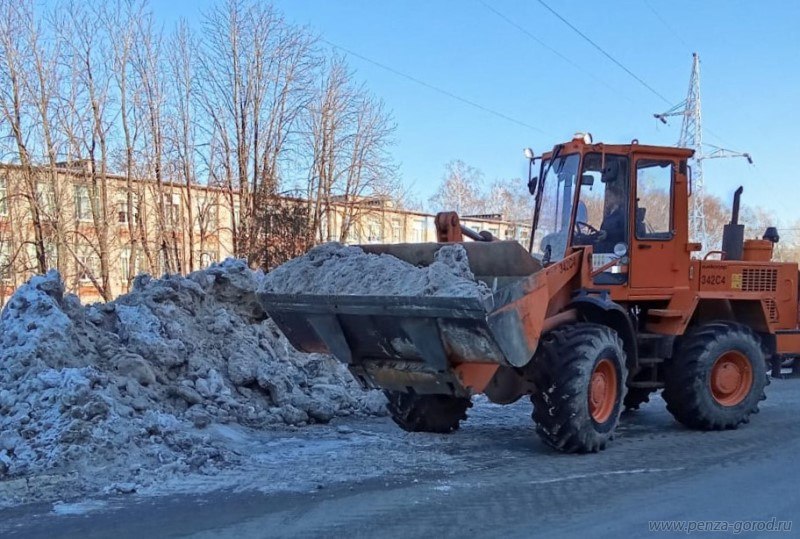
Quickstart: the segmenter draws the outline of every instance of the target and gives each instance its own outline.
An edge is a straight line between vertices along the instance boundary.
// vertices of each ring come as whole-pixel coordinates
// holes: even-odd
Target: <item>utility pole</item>
[[[667,117],[682,116],[682,121],[680,135],[677,146],[692,149],[696,152],[690,162],[692,173],[692,197],[690,209],[690,239],[700,242],[705,250],[709,249],[704,203],[705,199],[703,161],[707,159],[734,157],[743,157],[747,159],[748,163],[752,164],[752,157],[747,153],[734,151],[703,143],[702,114],[700,88],[700,62],[698,53],[693,53],[692,71],[690,76],[689,87],[686,99],[666,112],[654,114],[655,118],[667,125]]]

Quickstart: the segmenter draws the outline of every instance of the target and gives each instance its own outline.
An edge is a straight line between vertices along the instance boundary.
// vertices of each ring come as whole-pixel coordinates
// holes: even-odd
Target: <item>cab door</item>
[[[631,288],[671,288],[675,285],[677,272],[681,269],[677,266],[676,238],[674,216],[675,181],[678,164],[675,160],[663,157],[637,157],[634,166],[635,200],[633,215],[633,239],[631,243],[629,278]]]

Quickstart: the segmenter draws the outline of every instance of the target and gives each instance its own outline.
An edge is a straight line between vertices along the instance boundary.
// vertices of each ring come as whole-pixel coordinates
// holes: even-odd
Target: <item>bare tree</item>
[[[64,274],[70,288],[80,292],[92,288],[108,300],[120,282],[128,289],[144,258],[150,271],[190,271],[212,259],[223,236],[232,236],[234,255],[246,257],[252,266],[271,267],[303,250],[314,240],[344,239],[363,222],[379,222],[389,200],[405,198],[389,153],[395,124],[381,102],[355,81],[342,58],[331,56],[306,29],[288,23],[271,5],[255,0],[222,0],[210,8],[195,35],[184,22],[167,36],[156,23],[147,0],[67,0],[43,6],[32,0],[0,0],[0,160],[14,162],[14,209],[1,233],[14,270],[42,272],[55,265]],[[287,184],[303,184],[310,202],[287,199]],[[119,259],[124,266],[119,277],[113,276]],[[337,219],[342,226],[335,234],[332,225]]]
[[[136,109],[140,92],[136,75],[133,68],[133,56],[135,44],[140,32],[139,25],[143,22],[146,9],[145,0],[125,0],[107,4],[103,14],[106,34],[115,36],[111,41],[113,59],[112,70],[118,98],[118,127],[122,133],[122,139],[118,143],[123,155],[120,165],[121,172],[125,180],[125,189],[114,202],[117,210],[117,223],[124,224],[127,234],[127,240],[122,248],[127,251],[127,266],[124,270],[126,290],[129,290],[137,269],[137,261],[143,253],[153,268],[153,258],[148,242],[147,227],[142,219],[143,211],[144,192],[137,170],[137,144],[141,129],[141,118]]]
[[[313,50],[314,41],[305,30],[288,25],[271,6],[250,0],[228,0],[212,9],[205,15],[204,40],[200,62],[203,85],[203,107],[212,124],[209,130],[216,139],[215,147],[221,154],[221,166],[214,170],[226,176],[215,181],[226,186],[231,197],[231,206],[240,208],[232,214],[232,228],[236,252],[246,256],[251,264],[257,263],[254,253],[260,240],[256,219],[261,198],[275,195],[279,183],[281,162],[284,150],[295,132],[298,119],[305,110],[317,60]]]
[[[166,174],[165,159],[165,115],[167,104],[167,85],[163,67],[164,63],[162,44],[163,35],[156,28],[152,13],[144,14],[138,27],[132,57],[133,66],[138,80],[140,113],[145,120],[145,126],[143,134],[141,154],[145,162],[147,175],[152,180],[149,199],[154,201],[155,230],[153,235],[161,263],[155,263],[158,268],[168,272],[183,272],[185,262],[182,251],[181,230],[182,215],[179,208],[175,209],[174,191],[171,186],[166,185],[169,181]]]
[[[529,222],[533,214],[534,199],[530,194],[525,183],[520,179],[514,180],[496,180],[490,186],[484,202],[487,213],[494,213],[502,215],[505,220],[516,222]]]
[[[37,195],[37,173],[34,160],[35,142],[31,141],[33,130],[32,99],[26,86],[29,66],[32,62],[31,41],[28,37],[33,25],[33,6],[29,1],[19,2],[8,0],[0,0],[0,112],[10,130],[15,147],[16,158],[21,166],[19,172],[23,178],[24,194],[30,212],[34,236],[32,243],[35,250],[36,270],[43,273],[47,270],[44,242],[44,227]]]
[[[112,128],[111,97],[112,64],[105,52],[110,48],[110,36],[98,30],[102,26],[102,15],[95,5],[68,3],[63,20],[59,21],[60,42],[66,46],[63,51],[64,63],[69,67],[67,96],[64,104],[65,112],[60,115],[61,127],[68,139],[67,161],[78,180],[74,188],[74,204],[77,223],[72,234],[74,240],[66,244],[78,267],[78,279],[90,282],[104,299],[111,299],[110,265],[111,257],[110,204],[109,178],[110,136]]]
[[[326,67],[319,92],[310,106],[306,129],[312,158],[307,189],[310,225],[309,231],[317,241],[336,239],[345,242],[355,225],[369,215],[382,211],[385,202],[401,192],[394,165],[387,151],[392,139],[395,127],[382,102],[374,97],[362,86],[357,86],[343,59],[334,56]],[[334,219],[340,221],[338,238],[332,237]]]
[[[454,211],[460,214],[480,214],[486,211],[485,201],[482,193],[484,178],[482,172],[460,160],[454,160],[445,165],[446,171],[441,183],[435,194],[429,200],[430,206],[436,211]]]
[[[196,58],[197,43],[190,31],[186,21],[181,21],[171,36],[168,57],[170,78],[172,82],[170,89],[169,145],[175,161],[175,180],[184,186],[182,193],[186,216],[183,229],[187,237],[186,252],[186,266],[189,272],[195,270],[196,248],[195,230],[199,224],[201,240],[200,252],[202,252],[206,232],[204,225],[208,225],[212,208],[203,200],[198,204],[193,198],[193,191],[197,184],[195,160],[196,143],[196,82],[194,73]]]

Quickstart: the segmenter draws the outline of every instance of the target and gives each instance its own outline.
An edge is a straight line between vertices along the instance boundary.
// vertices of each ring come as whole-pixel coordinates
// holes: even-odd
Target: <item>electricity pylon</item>
[[[705,197],[704,188],[703,161],[707,159],[737,157],[743,157],[752,165],[752,158],[749,153],[733,151],[712,145],[703,143],[702,117],[700,87],[700,61],[697,53],[693,53],[693,62],[688,91],[686,99],[666,112],[654,114],[655,118],[667,125],[667,117],[682,116],[682,121],[680,137],[676,146],[694,149],[695,153],[690,163],[692,169],[693,183],[693,193],[690,210],[690,238],[703,244],[703,250],[708,250],[709,246],[704,204]]]

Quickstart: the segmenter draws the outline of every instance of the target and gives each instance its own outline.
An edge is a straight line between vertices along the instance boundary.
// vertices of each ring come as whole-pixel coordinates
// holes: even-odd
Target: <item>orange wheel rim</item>
[[[710,382],[712,394],[716,402],[724,406],[734,406],[740,404],[750,392],[753,384],[753,372],[751,363],[745,355],[737,351],[730,351],[721,355],[715,362],[711,370]]]
[[[618,383],[616,370],[613,362],[608,359],[602,359],[595,367],[591,375],[588,400],[590,414],[593,420],[598,423],[604,423],[611,417],[616,405],[618,389]]]

